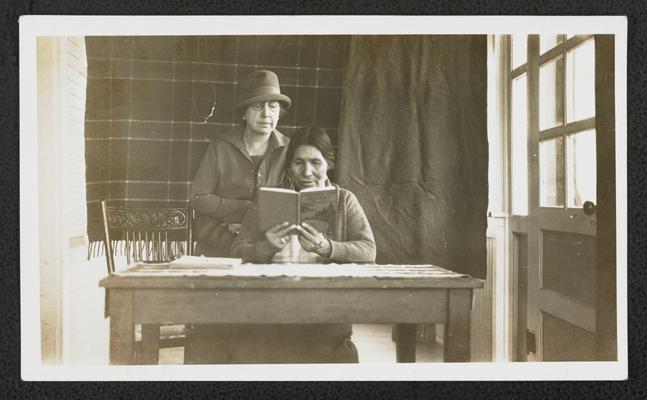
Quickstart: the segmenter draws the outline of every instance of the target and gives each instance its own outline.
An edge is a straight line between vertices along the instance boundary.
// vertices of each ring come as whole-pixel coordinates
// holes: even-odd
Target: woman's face
[[[248,106],[246,111],[242,118],[246,121],[247,128],[256,133],[265,135],[269,135],[276,127],[279,119],[280,109],[280,105],[278,101],[269,101],[267,102],[258,103]]]
[[[300,145],[295,150],[289,169],[290,174],[292,177],[297,190],[299,190],[310,187],[321,187],[325,186],[327,177],[328,164],[320,151],[316,147],[309,145]]]

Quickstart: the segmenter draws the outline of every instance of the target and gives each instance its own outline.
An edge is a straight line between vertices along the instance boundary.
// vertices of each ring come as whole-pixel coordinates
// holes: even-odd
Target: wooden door
[[[600,90],[596,91],[596,84],[613,66],[603,65],[600,57],[596,57],[596,37],[589,35],[574,36],[560,35],[532,35],[528,37],[527,89],[528,198],[527,221],[527,312],[528,340],[526,345],[530,361],[583,361],[596,359],[597,312],[599,279],[596,249],[599,157],[598,144],[608,142],[609,131],[599,126],[597,113],[600,109]],[[604,151],[614,152],[613,146]]]

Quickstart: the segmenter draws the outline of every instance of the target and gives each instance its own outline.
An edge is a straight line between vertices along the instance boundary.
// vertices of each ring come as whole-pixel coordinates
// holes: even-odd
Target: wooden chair
[[[160,263],[172,261],[182,255],[193,255],[192,228],[193,212],[188,206],[184,208],[142,208],[109,206],[106,201],[101,201],[108,275],[115,273],[115,250],[125,254],[128,265],[137,262],[147,262]],[[186,337],[184,325],[167,325],[141,324],[141,338],[136,345],[136,364],[157,364],[159,360],[159,348],[185,347]],[[106,289],[106,315],[107,317],[109,291]]]

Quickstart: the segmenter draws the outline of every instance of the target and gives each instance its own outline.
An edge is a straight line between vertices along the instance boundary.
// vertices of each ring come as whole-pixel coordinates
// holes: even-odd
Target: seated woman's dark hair
[[[291,138],[286,154],[286,165],[290,167],[296,148],[302,145],[308,145],[317,148],[321,153],[328,165],[328,171],[334,169],[335,163],[335,155],[331,140],[323,128],[316,126],[306,126],[295,131]]]

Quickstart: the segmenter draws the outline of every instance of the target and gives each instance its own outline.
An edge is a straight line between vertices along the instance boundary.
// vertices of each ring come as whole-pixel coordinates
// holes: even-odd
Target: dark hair
[[[317,148],[322,154],[328,165],[328,171],[334,169],[335,163],[335,155],[331,140],[323,128],[316,126],[307,126],[299,129],[291,136],[289,145],[286,154],[286,166],[289,168],[293,159],[296,148],[302,145],[308,145]]]

